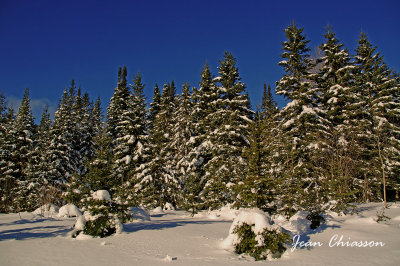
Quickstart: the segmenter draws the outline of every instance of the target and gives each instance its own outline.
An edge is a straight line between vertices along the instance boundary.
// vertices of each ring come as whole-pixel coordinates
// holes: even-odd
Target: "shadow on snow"
[[[233,223],[230,221],[201,221],[185,220],[181,219],[183,220],[161,220],[145,222],[137,223],[124,224],[124,231],[128,233],[130,233],[139,231],[144,230],[161,230],[171,228],[179,227],[192,224],[193,225],[207,224],[222,223]]]
[[[67,232],[71,231],[71,228],[67,226],[38,226],[36,227],[32,227],[0,231],[0,241],[8,240],[13,239],[18,240],[22,240],[34,238],[44,238],[60,236],[64,236]]]

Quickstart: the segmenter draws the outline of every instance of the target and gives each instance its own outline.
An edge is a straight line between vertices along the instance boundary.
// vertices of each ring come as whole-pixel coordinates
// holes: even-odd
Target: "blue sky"
[[[371,41],[385,57],[387,63],[393,69],[400,70],[400,1],[349,1],[257,1],[253,0],[243,1],[187,1],[164,0],[154,1],[62,1],[40,0],[30,1],[0,0],[0,88],[11,104],[18,105],[18,100],[22,98],[25,88],[29,88],[32,99],[35,103],[34,110],[35,116],[40,116],[44,103],[49,103],[52,111],[56,108],[58,100],[73,77],[94,100],[100,95],[105,110],[116,84],[118,66],[128,66],[128,77],[130,82],[138,71],[142,72],[147,99],[151,100],[153,87],[156,82],[161,85],[173,79],[179,88],[186,80],[193,86],[198,86],[201,69],[206,62],[210,65],[213,74],[217,74],[218,61],[227,49],[238,59],[239,72],[247,88],[254,106],[260,103],[264,81],[274,86],[284,72],[277,64],[281,59],[281,42],[285,40],[283,31],[294,19],[299,26],[303,27],[313,49],[322,42],[325,28],[329,24],[352,54],[361,30],[367,33]],[[281,107],[285,102],[278,97]]]

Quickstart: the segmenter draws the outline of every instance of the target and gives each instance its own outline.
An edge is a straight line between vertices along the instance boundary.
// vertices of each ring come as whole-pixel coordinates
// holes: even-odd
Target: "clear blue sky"
[[[371,41],[385,56],[386,61],[392,69],[400,70],[400,1],[393,0],[333,1],[257,1],[253,0],[231,1],[183,1],[168,0],[150,1],[104,1],[0,0],[0,87],[12,105],[16,105],[26,88],[30,89],[35,116],[39,116],[46,101],[54,110],[63,91],[73,78],[93,99],[100,96],[105,109],[116,85],[118,66],[127,65],[129,81],[140,70],[146,85],[145,94],[150,101],[155,82],[161,85],[173,79],[179,88],[186,80],[193,86],[197,86],[203,64],[208,61],[213,73],[217,74],[218,61],[227,49],[238,59],[239,71],[250,95],[253,107],[260,103],[264,81],[274,86],[284,72],[277,64],[281,59],[281,42],[285,40],[283,30],[293,20],[304,29],[314,48],[323,41],[322,35],[327,24],[331,25],[339,38],[353,54],[361,29],[367,33]],[[284,102],[278,98],[281,107]]]

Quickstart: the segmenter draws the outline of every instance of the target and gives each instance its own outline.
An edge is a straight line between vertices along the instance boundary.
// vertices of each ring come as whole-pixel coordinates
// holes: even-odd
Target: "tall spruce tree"
[[[377,48],[372,46],[367,37],[363,32],[359,39],[355,57],[356,65],[356,85],[358,100],[353,106],[353,111],[358,106],[363,106],[362,110],[354,115],[359,117],[358,123],[355,128],[358,134],[358,143],[361,148],[361,153],[360,158],[363,163],[360,173],[364,175],[359,178],[364,178],[364,200],[379,199],[384,199],[386,196],[386,179],[388,174],[396,179],[396,171],[398,174],[399,142],[399,127],[398,118],[399,108],[398,93],[399,89],[398,82],[389,69],[383,60],[383,56],[376,52]],[[398,186],[394,189],[398,190]]]
[[[173,165],[173,157],[175,152],[170,144],[172,137],[173,116],[176,108],[176,89],[174,83],[172,82],[169,84],[165,84],[163,90],[160,100],[160,110],[156,115],[152,126],[150,139],[151,155],[151,159],[147,166],[150,171],[148,174],[143,177],[138,188],[144,200],[144,204],[150,207],[163,206],[168,202],[172,204],[176,205],[178,200],[178,193],[180,189],[180,184],[178,179],[176,178]]]
[[[190,91],[190,85],[187,83],[185,83],[182,88],[182,93],[179,97],[177,101],[177,107],[174,116],[175,116],[174,123],[172,130],[172,140],[170,144],[171,148],[174,152],[173,164],[175,177],[180,183],[182,189],[179,196],[183,198],[186,191],[188,191],[186,188],[187,179],[190,174],[191,170],[191,163],[189,155],[190,150],[192,146],[191,140],[193,135],[193,131],[191,115],[192,111],[192,105]],[[187,204],[181,204],[183,205],[187,206]]]
[[[210,70],[208,64],[206,64],[201,73],[201,80],[199,83],[199,88],[193,88],[193,92],[191,95],[191,101],[192,106],[190,116],[190,120],[192,135],[189,141],[188,146],[187,162],[186,175],[184,182],[183,193],[184,194],[183,198],[184,202],[183,207],[187,210],[191,210],[193,215],[198,210],[203,208],[204,198],[202,194],[206,180],[205,175],[206,173],[205,166],[212,157],[208,137],[209,132],[211,127],[210,122],[212,119],[212,115],[216,109],[215,104],[218,98],[217,88]]]
[[[280,112],[280,124],[279,124],[282,140],[280,150],[281,163],[276,170],[280,176],[286,180],[285,184],[286,188],[284,192],[288,196],[282,207],[289,215],[295,211],[301,209],[307,209],[312,212],[319,212],[323,204],[323,187],[319,181],[323,178],[320,167],[315,163],[317,159],[315,151],[318,149],[320,136],[324,134],[322,125],[324,121],[319,111],[316,107],[315,98],[315,91],[312,86],[314,78],[311,72],[313,65],[309,55],[308,41],[303,33],[303,29],[292,23],[289,27],[285,29],[285,33],[287,40],[282,43],[283,46],[282,61],[278,64],[283,67],[285,71],[284,76],[277,82],[276,93],[284,96],[290,101]]]
[[[73,107],[75,95],[75,82],[72,80],[70,89],[65,89],[60,103],[55,115],[54,122],[51,131],[51,141],[49,145],[47,158],[48,162],[48,170],[46,174],[48,181],[56,186],[63,185],[67,183],[72,176],[72,175],[76,170],[77,161],[76,152],[73,148],[73,138],[75,130],[75,125],[73,119]]]
[[[34,147],[30,157],[28,166],[27,170],[27,174],[29,185],[29,195],[27,199],[30,203],[31,209],[33,209],[51,202],[52,193],[52,189],[51,185],[48,180],[46,174],[48,166],[48,150],[51,139],[50,131],[51,129],[51,124],[50,115],[48,111],[48,106],[46,105],[42,115],[38,130]]]
[[[259,111],[255,115],[254,122],[250,124],[250,132],[248,137],[250,145],[244,149],[243,156],[247,164],[245,176],[244,180],[238,184],[239,196],[236,205],[239,207],[257,207],[272,214],[276,209],[275,203],[274,203],[277,185],[275,180],[273,179],[273,175],[269,172],[268,163],[268,150],[265,142],[267,125]]]
[[[3,104],[1,121],[0,164],[0,178],[1,204],[0,208],[2,212],[9,212],[14,210],[12,192],[17,182],[18,171],[17,164],[13,161],[11,156],[14,146],[14,140],[12,132],[15,120],[15,116],[12,108],[10,108],[5,112],[6,105],[5,98],[2,98],[2,104]]]
[[[321,150],[320,163],[325,170],[325,196],[335,204],[331,207],[339,211],[348,207],[346,203],[354,201],[353,185],[354,181],[352,177],[357,170],[357,146],[354,140],[354,133],[348,123],[351,116],[348,106],[352,99],[351,92],[354,86],[354,66],[348,52],[339,41],[336,37],[334,33],[329,26],[327,31],[324,35],[326,42],[320,45],[320,49],[323,53],[323,57],[317,60],[320,65],[320,70],[317,75],[316,82],[319,90],[318,99],[319,106],[323,111],[322,115],[325,119],[324,125],[326,133],[322,137],[324,149]]]
[[[127,85],[127,70],[125,66],[123,68],[119,68],[118,75],[118,84],[114,91],[114,93],[110,101],[110,103],[107,109],[107,129],[109,133],[115,139],[121,137],[121,133],[117,129],[119,123],[120,123],[122,115],[128,108],[129,103],[129,99],[131,94]]]
[[[134,79],[131,86],[133,90],[133,95],[130,104],[130,111],[132,114],[131,119],[134,126],[131,133],[134,139],[133,139],[131,156],[132,156],[131,162],[132,166],[129,173],[129,178],[131,183],[129,188],[131,192],[131,200],[137,204],[139,203],[139,199],[136,195],[135,187],[141,180],[140,176],[142,175],[143,171],[147,171],[147,169],[144,169],[146,164],[150,159],[150,150],[148,142],[147,123],[147,115],[145,98],[144,93],[144,85],[142,81],[141,73],[138,73]]]
[[[215,79],[220,85],[217,90],[218,96],[216,100],[212,104],[215,109],[214,113],[210,117],[209,128],[207,134],[208,141],[210,141],[210,149],[212,157],[205,166],[206,172],[205,177],[207,181],[204,192],[205,206],[212,208],[217,208],[229,203],[233,203],[236,199],[235,187],[242,179],[245,162],[242,157],[243,148],[249,145],[248,137],[248,132],[252,117],[252,113],[248,96],[245,92],[245,84],[241,82],[235,58],[229,52],[225,52],[224,59],[220,61],[219,72],[220,76]]]
[[[27,198],[29,195],[29,182],[26,170],[28,169],[29,160],[33,153],[35,129],[32,113],[30,105],[29,90],[26,89],[14,124],[13,129],[10,133],[13,135],[14,142],[13,149],[11,153],[11,160],[16,164],[17,168],[16,183],[12,193],[15,210],[18,211],[30,209],[29,202]]]

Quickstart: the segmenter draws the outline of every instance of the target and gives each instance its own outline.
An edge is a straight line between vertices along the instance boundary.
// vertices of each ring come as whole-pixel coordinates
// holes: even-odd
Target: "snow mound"
[[[166,211],[174,211],[175,209],[175,207],[170,203],[166,203],[164,206],[163,210]]]
[[[130,210],[132,213],[132,217],[133,221],[149,221],[151,220],[149,215],[146,210],[140,207],[131,207]]]
[[[397,217],[393,217],[392,220],[395,221],[400,221],[400,216],[395,216]]]
[[[168,255],[162,260],[167,261],[176,261],[177,259],[177,257],[172,257]]]
[[[269,216],[264,212],[256,208],[250,209],[240,209],[238,214],[231,225],[228,236],[221,244],[221,248],[230,251],[234,251],[234,246],[239,243],[238,234],[233,233],[236,227],[245,224],[252,226],[252,231],[257,235],[261,234],[265,229],[270,230],[274,230],[279,228],[279,226],[271,224],[271,220]]]
[[[153,214],[158,214],[163,213],[163,211],[162,207],[157,207],[151,211]]]
[[[38,208],[35,211],[31,212],[35,215],[48,216],[54,216],[58,214],[59,208],[59,207],[53,204],[46,204]]]
[[[106,190],[99,190],[97,191],[92,193],[92,195],[93,199],[98,200],[102,200],[111,201],[111,197],[108,191]]]
[[[211,211],[208,212],[208,218],[211,219],[217,219],[230,220],[234,220],[240,212],[240,210],[234,209],[231,205],[227,205],[217,210]]]
[[[121,234],[123,231],[123,225],[121,221],[120,221],[115,215],[114,220],[113,222],[116,229],[116,234]]]
[[[75,239],[78,240],[87,240],[95,238],[93,237],[92,236],[81,233],[78,235],[77,235]]]
[[[345,223],[350,224],[356,224],[361,226],[362,225],[375,224],[377,223],[376,218],[372,217],[354,217],[356,218],[352,218],[345,220]]]
[[[311,221],[307,219],[307,217],[309,214],[309,212],[303,211],[299,211],[289,219],[289,228],[284,228],[287,229],[291,229],[288,231],[290,231],[297,234],[303,234],[310,230],[311,222]]]
[[[67,217],[65,218],[72,217],[78,217],[82,214],[81,213],[77,207],[75,205],[71,204],[66,204],[60,208],[58,213],[58,217],[62,218]]]
[[[83,231],[86,223],[86,221],[84,217],[85,216],[79,216],[74,226],[74,231]]]

